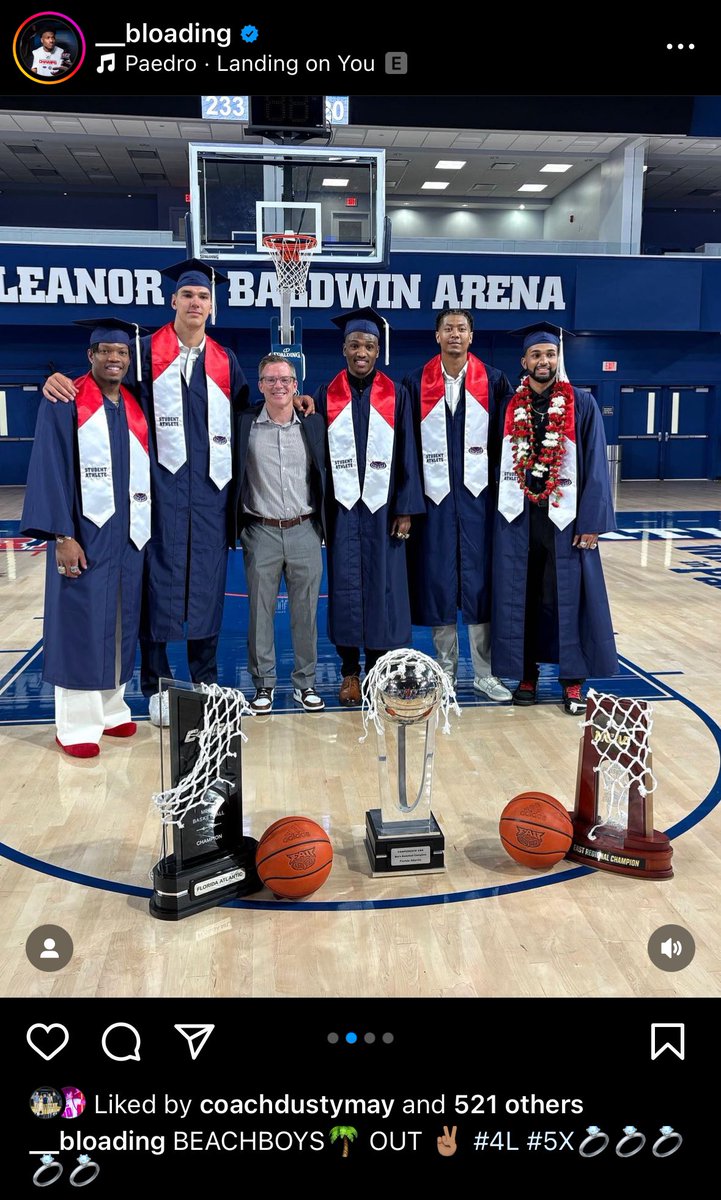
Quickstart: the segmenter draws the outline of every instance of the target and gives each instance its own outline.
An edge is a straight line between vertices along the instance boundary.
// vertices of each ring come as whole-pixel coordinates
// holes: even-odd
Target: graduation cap
[[[576,336],[571,332],[549,322],[543,321],[511,331],[513,336],[519,336],[523,337],[522,349],[523,353],[534,345],[545,344],[552,344],[559,347],[557,377],[562,381],[567,382],[563,353],[563,336]]]
[[[90,330],[89,341],[91,346],[99,342],[130,345],[134,342],[136,357],[136,374],[138,381],[142,378],[141,371],[140,342],[140,336],[147,331],[139,325],[113,316],[102,318],[96,318],[77,320],[73,323],[80,327]]]
[[[211,313],[211,323],[215,324],[216,311],[215,286],[228,283],[228,277],[219,272],[212,264],[208,264],[196,258],[192,258],[172,265],[162,270],[161,274],[175,283],[175,292],[184,286],[194,286],[209,287],[211,291],[212,304]]]
[[[390,327],[387,321],[371,307],[362,307],[331,318],[332,322],[343,331],[344,338],[350,334],[357,332],[367,333],[377,337],[380,343],[381,337],[385,332],[385,365],[389,365],[389,339]]]

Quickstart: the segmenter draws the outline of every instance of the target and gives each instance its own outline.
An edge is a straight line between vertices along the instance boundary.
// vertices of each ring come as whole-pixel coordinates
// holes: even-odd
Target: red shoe
[[[124,738],[133,736],[137,730],[137,723],[130,721],[109,729],[104,729],[104,735],[108,736]]]
[[[67,745],[63,745],[56,736],[55,740],[57,744],[67,755],[78,758],[91,758],[100,755],[100,748],[97,744],[91,743],[83,743]]]
[[[582,694],[580,685],[575,685],[563,686],[563,704],[564,712],[570,715],[576,715],[584,713],[586,708],[586,699]]]

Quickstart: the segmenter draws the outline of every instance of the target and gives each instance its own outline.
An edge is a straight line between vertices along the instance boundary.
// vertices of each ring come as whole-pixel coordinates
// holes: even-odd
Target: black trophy
[[[161,680],[161,713],[167,695],[168,730],[161,728],[161,792],[153,797],[162,819],[162,852],[153,870],[153,894],[149,903],[150,914],[160,919],[175,920],[262,889],[255,867],[256,840],[243,834],[241,745],[241,716],[249,712],[241,692],[215,686],[195,688]]]

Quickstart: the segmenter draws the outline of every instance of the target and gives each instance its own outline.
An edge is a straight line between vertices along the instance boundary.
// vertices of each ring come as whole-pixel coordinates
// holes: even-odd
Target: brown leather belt
[[[296,517],[287,519],[264,518],[250,515],[246,518],[251,522],[259,523],[263,525],[281,529],[288,529],[298,525],[312,518],[314,514],[310,513]]]

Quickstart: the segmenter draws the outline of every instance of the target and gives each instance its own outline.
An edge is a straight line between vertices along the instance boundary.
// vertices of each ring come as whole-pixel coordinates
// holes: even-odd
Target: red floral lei
[[[512,401],[514,408],[514,416],[511,434],[513,457],[513,468],[520,487],[530,501],[537,504],[553,495],[552,505],[557,508],[562,492],[558,484],[565,443],[566,406],[574,402],[573,388],[569,383],[556,380],[551,391],[548,413],[548,420],[539,454],[536,450],[531,411],[531,402],[535,395],[526,376],[520,384]],[[544,489],[538,493],[530,490],[526,483],[527,470],[537,477],[548,476]]]

